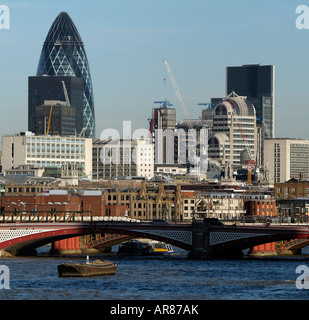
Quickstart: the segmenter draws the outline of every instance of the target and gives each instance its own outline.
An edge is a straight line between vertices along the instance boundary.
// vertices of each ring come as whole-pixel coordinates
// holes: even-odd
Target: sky
[[[163,62],[165,58],[170,65],[187,108],[190,118],[199,119],[203,108],[197,104],[209,102],[211,97],[224,97],[226,88],[226,67],[250,64],[275,65],[275,137],[309,139],[308,121],[309,117],[309,29],[297,30],[295,23],[297,17],[296,8],[306,2],[301,0],[147,0],[90,0],[86,1],[72,0],[35,0],[17,1],[3,0],[2,4],[10,8],[10,30],[0,30],[0,91],[1,97],[0,136],[27,130],[28,116],[28,76],[35,76],[43,43],[53,21],[61,11],[67,11],[78,29],[84,43],[90,67],[94,91],[96,126],[96,137],[99,138],[102,131],[109,128],[116,129],[122,134],[123,121],[131,121],[132,131],[149,126],[148,120],[151,116],[155,101],[166,99],[172,103],[176,109],[178,122],[184,118],[182,108],[177,99]]]

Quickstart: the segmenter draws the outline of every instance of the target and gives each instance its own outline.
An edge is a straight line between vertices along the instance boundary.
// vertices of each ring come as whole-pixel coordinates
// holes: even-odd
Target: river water
[[[118,265],[116,274],[111,276],[104,276],[85,278],[59,278],[57,272],[57,265],[67,261],[85,262],[85,256],[57,257],[49,257],[45,255],[44,250],[36,257],[20,257],[0,259],[0,264],[9,267],[9,289],[0,289],[0,300],[116,300],[237,300],[241,299],[250,300],[279,300],[290,299],[302,300],[309,299],[309,290],[296,288],[295,282],[298,276],[295,269],[300,265],[309,265],[309,250],[303,251],[303,255],[291,258],[252,258],[246,257],[230,260],[209,260],[199,261],[187,259],[185,253],[176,249],[176,255],[169,258],[155,257],[134,258],[120,257],[116,255],[100,257],[91,257],[91,260],[96,258],[112,260]]]

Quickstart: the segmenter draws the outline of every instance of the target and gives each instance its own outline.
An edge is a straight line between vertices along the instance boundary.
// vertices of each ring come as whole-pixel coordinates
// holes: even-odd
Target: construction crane
[[[197,105],[201,105],[208,106],[210,108],[215,105],[211,103],[200,103]]]
[[[63,89],[65,97],[66,102],[66,106],[69,107],[71,107],[67,91],[65,84],[64,80],[63,82],[62,80]],[[46,133],[47,136],[49,133],[51,121],[53,107],[53,103],[54,101],[52,100],[50,111],[47,130]]]
[[[163,60],[163,61],[172,83],[176,96],[182,108],[184,114],[185,120],[189,120],[189,115],[185,104],[175,78],[170,66],[166,59]],[[193,127],[193,123],[189,121],[188,122],[188,126],[189,132],[187,133],[192,135],[192,133],[190,133],[190,129]],[[200,169],[198,166],[198,170]],[[196,156],[197,155],[193,156],[196,157]]]
[[[47,127],[46,135],[50,134],[49,133],[51,120],[51,119],[53,107],[53,99],[52,101],[50,111],[48,123],[48,129]]]
[[[158,112],[157,109],[154,113],[152,118],[150,119],[148,119],[150,124],[149,130],[150,134],[151,134],[153,130],[156,117],[157,117]]]
[[[81,137],[84,133],[86,129],[86,127],[83,127],[82,131],[80,132],[79,137]]]
[[[163,101],[154,101],[154,103],[159,104],[161,104],[161,106],[166,108],[167,107],[172,106],[174,105],[169,102],[170,101],[165,100]]]
[[[185,118],[185,119],[189,119],[189,117],[186,106],[182,97],[181,93],[177,84],[173,73],[169,64],[168,63],[166,59],[163,60],[163,61],[165,65],[167,71],[171,80],[175,93],[179,102],[182,107]]]
[[[197,105],[201,106],[205,106],[208,107],[204,110],[206,110],[214,111],[215,104],[213,103],[200,103]]]
[[[65,83],[66,82],[62,81],[63,89],[65,97],[66,102],[66,106],[69,107],[71,107],[68,95],[68,93],[66,88]]]

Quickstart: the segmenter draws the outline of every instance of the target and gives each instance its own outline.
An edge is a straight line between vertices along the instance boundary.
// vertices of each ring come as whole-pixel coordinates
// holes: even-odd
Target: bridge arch
[[[49,230],[44,230],[46,229],[38,230],[33,229],[27,230],[19,230],[21,229],[10,230],[11,237],[7,234],[8,239],[0,242],[0,256],[10,256],[29,255],[33,255],[36,249],[40,247],[56,241],[79,236],[87,234],[87,231],[79,228],[75,229],[71,229]]]
[[[75,224],[71,223],[67,224],[59,224],[55,225],[50,223],[46,224],[29,225],[21,224],[16,224],[12,227],[8,226],[5,230],[0,230],[0,256],[31,255],[36,249],[49,243],[69,238],[98,233],[106,233],[117,234],[130,237],[153,239],[171,244],[186,250],[191,250],[191,232],[189,226],[181,226],[178,231],[172,226],[166,225],[162,226],[158,225],[149,225],[138,223],[107,223]],[[141,228],[142,225],[146,228]]]
[[[298,227],[290,226],[286,227],[282,226],[247,226],[212,226],[210,232],[210,246],[211,252],[215,255],[227,255],[227,253],[237,252],[263,244],[280,241],[288,241],[291,239],[304,239],[304,241],[309,241],[309,229],[306,227]]]
[[[309,245],[309,239],[303,238],[305,239],[293,239],[289,241],[286,241],[282,243],[281,248],[284,250],[296,250],[301,249]]]
[[[126,241],[133,239],[133,237],[128,235],[110,234],[111,235],[106,235],[97,239],[93,240],[88,243],[87,244],[87,248],[91,249],[92,248],[97,249],[104,248],[108,248]]]

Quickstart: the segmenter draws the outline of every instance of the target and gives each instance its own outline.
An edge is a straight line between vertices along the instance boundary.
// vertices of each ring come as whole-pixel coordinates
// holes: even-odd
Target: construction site
[[[245,183],[249,185],[254,184],[267,183],[267,166],[264,166],[263,157],[264,140],[269,134],[265,125],[257,116],[255,107],[246,96],[240,96],[233,91],[223,98],[211,99],[210,103],[198,103],[204,108],[201,112],[201,116],[197,119],[190,119],[188,110],[170,65],[165,58],[164,63],[178,102],[181,107],[184,120],[176,121],[176,108],[166,98],[161,101],[155,101],[156,106],[152,109],[152,115],[149,121],[149,130],[151,134],[153,143],[158,150],[155,150],[155,167],[169,166],[170,170],[165,170],[164,173],[169,176],[185,166],[187,170],[187,177],[197,180],[218,181],[230,184]],[[185,142],[186,148],[185,153],[180,147],[182,138]],[[207,166],[201,170],[200,164],[207,158]],[[163,143],[156,143],[158,141]]]

